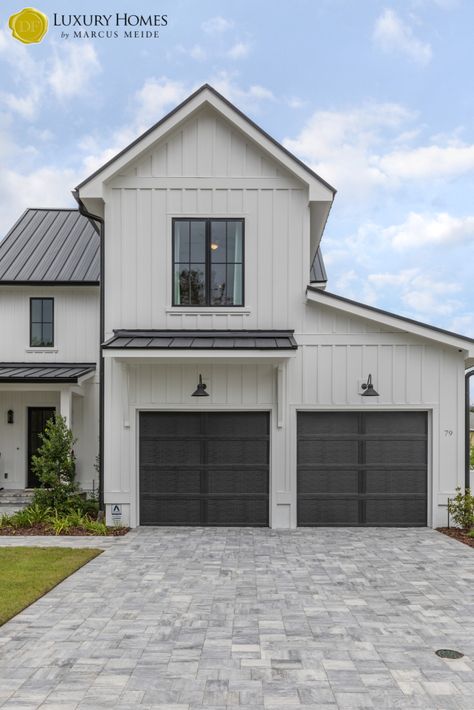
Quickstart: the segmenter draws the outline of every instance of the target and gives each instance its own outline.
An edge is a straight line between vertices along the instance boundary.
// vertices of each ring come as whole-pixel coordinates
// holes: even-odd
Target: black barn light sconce
[[[191,396],[196,397],[209,396],[209,393],[205,390],[207,389],[207,385],[202,382],[202,376],[200,373],[199,377],[199,381],[196,389],[192,394]]]
[[[13,424],[14,422],[14,411],[11,409],[9,409],[7,413],[7,423],[9,424]]]
[[[369,374],[367,379],[367,383],[362,383],[361,388],[365,391],[359,394],[361,394],[361,396],[380,396],[378,392],[374,389],[374,387],[372,383],[372,378],[371,374]]]

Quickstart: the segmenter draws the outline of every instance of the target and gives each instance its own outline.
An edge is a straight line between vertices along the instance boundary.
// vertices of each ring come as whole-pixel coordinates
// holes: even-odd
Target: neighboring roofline
[[[474,339],[464,335],[462,335],[413,319],[376,307],[365,304],[327,291],[323,291],[311,285],[307,285],[307,290],[321,295],[325,298],[332,299],[372,312],[406,323],[432,331],[453,338],[461,340],[474,345]]]
[[[16,280],[4,281],[0,280],[0,286],[28,286],[39,287],[43,286],[48,287],[55,286],[68,287],[73,286],[79,287],[90,286],[94,286],[96,287],[100,285],[100,281],[27,281],[20,281]]]
[[[223,102],[280,150],[284,152],[289,158],[293,160],[309,174],[320,182],[335,195],[338,191],[304,163],[239,109],[231,102],[210,85],[205,83],[182,102],[144,132],[94,172],[77,185],[75,190],[79,190],[86,184],[96,177],[115,161],[136,145],[147,136],[163,124],[183,108],[202,92],[208,90],[216,97]]]
[[[68,383],[72,384],[77,383],[80,378],[95,371],[97,367],[96,363],[54,363],[16,362],[0,362],[0,368],[10,367],[14,368],[27,367],[30,369],[45,369],[65,367],[66,368],[83,368],[84,372],[81,372],[74,376],[64,377],[3,377],[0,373],[0,383],[6,384],[10,383],[52,384],[57,383],[59,384]]]

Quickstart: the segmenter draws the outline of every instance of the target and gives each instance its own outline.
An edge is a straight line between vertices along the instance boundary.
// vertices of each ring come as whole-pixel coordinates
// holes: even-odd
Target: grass
[[[101,550],[87,549],[57,548],[13,547],[9,548],[0,548],[0,625],[10,619],[54,587],[60,582],[102,552]]]

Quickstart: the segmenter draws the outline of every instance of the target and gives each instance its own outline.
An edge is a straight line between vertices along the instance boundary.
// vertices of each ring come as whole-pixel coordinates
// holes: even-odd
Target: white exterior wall
[[[3,332],[9,335],[0,340],[0,362],[68,362],[85,363],[98,361],[99,329],[99,295],[97,287],[54,286],[50,287],[36,286],[27,287],[19,286],[0,286],[0,320]],[[54,348],[30,348],[30,298],[54,297]]]
[[[373,324],[357,317],[341,318],[334,310],[307,304],[307,320],[332,333],[295,334],[300,346],[295,357],[284,366],[283,388],[278,392],[276,364],[220,364],[197,359],[185,364],[123,364],[111,358],[107,360],[106,401],[107,432],[106,445],[106,504],[123,504],[124,519],[134,525],[138,524],[138,411],[143,410],[264,410],[271,412],[271,448],[270,525],[283,528],[296,527],[296,411],[301,410],[419,410],[427,412],[429,433],[428,446],[428,524],[434,527],[447,524],[446,500],[464,480],[463,425],[464,418],[463,356],[454,349],[441,347],[405,333],[377,330]],[[201,372],[211,395],[204,400],[190,398]],[[372,374],[378,398],[362,398],[360,386]],[[278,404],[283,407],[282,426],[278,426]]]
[[[2,331],[8,335],[0,340],[0,362],[98,363],[99,341],[99,295],[97,287],[0,286],[0,320]],[[54,406],[59,413],[61,390],[72,392],[72,419],[71,426],[77,441],[75,448],[77,460],[77,479],[81,487],[88,490],[97,485],[98,475],[94,468],[95,458],[98,452],[98,374],[80,387],[50,384],[13,385],[0,383],[0,487],[15,489],[27,487],[27,454],[28,440],[27,411],[28,407]],[[54,348],[30,348],[30,301],[30,297],[54,297]],[[10,408],[14,411],[15,424],[7,424],[7,413]]]
[[[209,111],[203,111],[146,154],[123,176],[116,177],[105,186],[106,253],[106,335],[111,336],[112,329],[125,328],[214,329],[293,328],[304,299],[304,289],[309,277],[310,265],[308,188],[287,172],[281,171],[252,144],[230,129],[225,121]],[[245,221],[245,307],[224,309],[171,307],[172,287],[172,217],[242,217]]]

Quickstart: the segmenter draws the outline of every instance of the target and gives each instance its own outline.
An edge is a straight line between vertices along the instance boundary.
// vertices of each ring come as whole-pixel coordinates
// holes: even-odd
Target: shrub
[[[455,523],[460,527],[466,529],[472,528],[474,525],[474,497],[471,493],[469,488],[466,488],[463,494],[459,485],[456,489],[456,496],[448,502],[448,510]]]
[[[66,512],[71,509],[71,499],[76,499],[78,495],[78,488],[75,478],[75,459],[73,449],[75,440],[71,431],[67,426],[65,419],[60,414],[47,422],[44,433],[40,435],[42,443],[37,452],[32,458],[32,469],[41,483],[41,488],[36,488],[33,503],[43,509],[50,508],[59,511]]]

